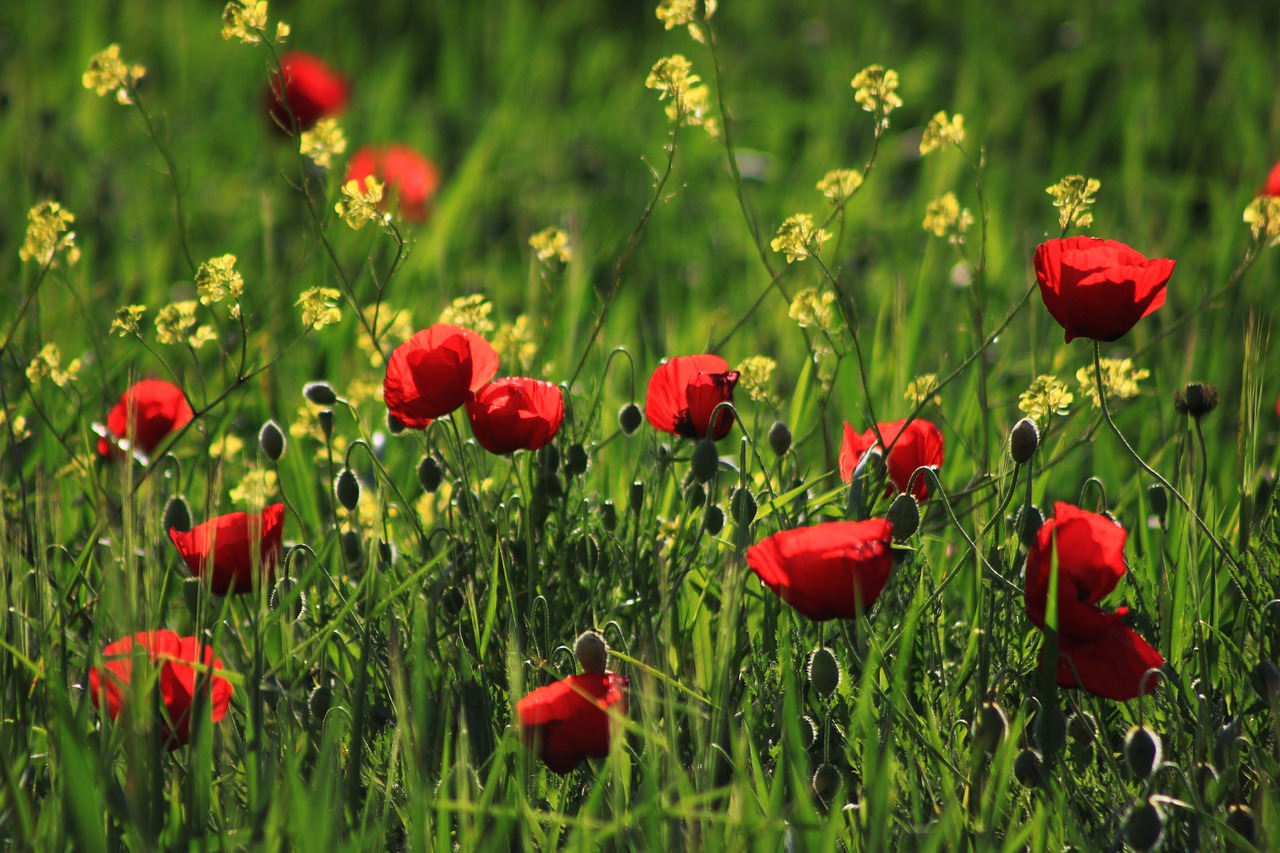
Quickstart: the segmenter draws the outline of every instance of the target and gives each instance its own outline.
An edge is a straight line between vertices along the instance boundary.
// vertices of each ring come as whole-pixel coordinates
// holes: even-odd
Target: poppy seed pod
[[[435,493],[441,484],[443,475],[443,471],[437,461],[432,456],[424,456],[420,462],[417,470],[417,474],[420,485],[426,493]]]
[[[1026,464],[1030,461],[1038,447],[1040,437],[1036,422],[1030,418],[1023,418],[1016,423],[1010,432],[1009,439],[1009,449],[1010,455],[1015,464],[1022,465]]]
[[[1129,812],[1124,825],[1124,840],[1137,851],[1149,851],[1158,846],[1163,836],[1165,821],[1163,813],[1156,803],[1149,799],[1137,805]]]
[[[606,673],[609,650],[601,634],[592,628],[580,633],[574,644],[574,654],[582,672],[601,674]]]
[[[184,496],[175,494],[166,504],[162,516],[162,530],[176,529],[182,532],[190,531],[192,524],[191,514],[189,505]]]
[[[324,406],[333,406],[337,401],[337,395],[329,383],[322,381],[306,383],[303,389],[303,396],[311,403]]]
[[[973,730],[974,746],[984,752],[989,754],[995,752],[1003,741],[1008,728],[1007,717],[1001,706],[997,703],[983,703]]]
[[[357,477],[350,469],[344,468],[337,475],[334,486],[335,495],[342,506],[349,511],[353,511],[358,503],[361,495],[361,486]]]
[[[781,457],[787,453],[791,446],[793,438],[791,431],[786,423],[780,420],[774,422],[768,433],[768,444],[776,456]]]
[[[1189,382],[1181,389],[1175,392],[1174,399],[1175,409],[1181,414],[1186,414],[1198,420],[1213,411],[1219,403],[1219,397],[1216,387],[1201,382]]]
[[[262,425],[258,434],[259,447],[263,455],[272,462],[278,461],[284,455],[287,444],[284,434],[274,420],[269,420]]]
[[[1124,755],[1126,764],[1135,777],[1140,780],[1148,779],[1161,762],[1162,746],[1160,737],[1152,730],[1145,726],[1133,726],[1126,735],[1124,742]]]
[[[1026,748],[1019,753],[1014,762],[1014,776],[1020,784],[1029,789],[1039,787],[1043,781],[1043,759],[1040,753],[1034,749]]]
[[[908,539],[918,530],[920,522],[920,512],[918,503],[912,494],[904,492],[899,494],[892,502],[886,514],[886,518],[892,524],[894,540],[903,541]]]
[[[619,427],[625,435],[629,436],[635,433],[641,425],[643,421],[643,415],[640,408],[634,403],[628,403],[619,410],[618,417]]]
[[[719,456],[714,442],[708,439],[701,439],[695,445],[691,460],[691,471],[696,480],[700,483],[706,483],[714,476],[719,464]]]
[[[825,698],[831,695],[838,687],[841,677],[841,669],[835,655],[830,649],[824,647],[815,650],[810,654],[807,667],[807,675],[810,686],[819,696]]]

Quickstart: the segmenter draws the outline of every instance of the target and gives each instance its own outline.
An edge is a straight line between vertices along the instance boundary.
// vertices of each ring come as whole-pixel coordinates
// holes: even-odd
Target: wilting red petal
[[[944,440],[941,431],[932,423],[922,418],[917,418],[908,423],[902,420],[877,424],[881,438],[891,448],[887,460],[889,481],[901,492],[905,492],[913,474],[921,467],[939,469],[944,460]],[[870,429],[858,436],[849,423],[845,422],[839,461],[840,472],[843,480],[849,482],[854,471],[866,452],[879,444],[874,431]],[[928,481],[923,475],[916,479],[910,490],[916,500],[922,502],[928,498]]]
[[[286,131],[291,130],[290,109],[300,131],[310,129],[320,118],[340,114],[345,108],[349,95],[349,87],[345,79],[316,56],[303,52],[295,51],[283,54],[280,59],[285,84],[283,100],[281,94],[281,74],[273,74],[266,97],[267,108],[275,124]]]
[[[516,707],[521,739],[535,749],[548,768],[561,775],[569,773],[586,757],[607,758],[610,746],[610,712],[625,715],[627,711],[626,694],[628,679],[613,673],[581,673],[535,690],[517,702]]]
[[[435,419],[450,413],[463,405],[473,392],[478,391],[494,377],[498,369],[498,358],[490,343],[474,332],[447,324],[439,323],[417,333],[394,350],[388,361],[384,383],[384,401],[391,413],[408,428],[423,429]]]
[[[893,527],[885,518],[863,521],[826,522],[811,527],[780,531],[749,548],[746,554],[747,564],[774,593],[803,615],[818,621],[836,618],[852,618],[873,604],[886,583],[892,568],[891,536]]]
[[[170,530],[169,535],[191,573],[202,578],[208,574],[211,592],[219,595],[247,592],[254,590],[255,567],[262,584],[269,583],[281,553],[284,504],[266,506],[262,514],[238,512],[217,517],[194,527],[190,531]]]
[[[558,386],[551,383],[525,378],[513,377],[498,380],[482,388],[465,404],[473,434],[482,447],[494,454],[511,453],[518,449],[536,450],[550,442],[561,426],[564,410],[563,396]]]
[[[1161,258],[1149,259],[1130,247],[1117,241],[1078,236],[1047,241],[1036,248],[1034,263],[1041,296],[1050,314],[1064,329],[1066,342],[1080,336],[1102,341],[1115,340],[1127,333],[1139,320],[1158,309],[1165,302],[1165,288],[1175,266],[1174,260]]]
[[[364,145],[352,158],[348,165],[344,183],[354,180],[361,183],[370,175],[385,184],[384,210],[389,199],[396,199],[401,217],[411,221],[424,222],[428,216],[430,203],[439,188],[441,180],[439,170],[431,160],[406,145],[393,144],[385,146]]]
[[[170,433],[179,429],[191,421],[193,412],[181,388],[163,380],[148,379],[139,381],[126,390],[107,416],[106,429],[116,438],[128,441],[131,448],[149,456]],[[115,444],[104,437],[99,439],[98,450],[102,456],[114,455],[118,452]]]
[[[728,434],[733,424],[733,414],[721,409],[712,425],[712,414],[721,403],[733,403],[733,391],[739,378],[739,372],[730,370],[726,361],[718,356],[705,354],[672,358],[659,365],[650,378],[646,395],[645,416],[654,428],[684,438],[711,438],[716,441]]]

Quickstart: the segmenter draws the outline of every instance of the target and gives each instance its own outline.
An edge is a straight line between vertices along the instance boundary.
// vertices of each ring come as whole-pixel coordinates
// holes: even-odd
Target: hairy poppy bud
[[[757,510],[756,500],[748,488],[740,487],[733,491],[730,500],[730,510],[736,524],[740,527],[746,527],[754,520]]]
[[[600,633],[592,628],[580,633],[574,644],[574,654],[582,671],[586,673],[602,674],[607,670],[608,647]]]
[[[1019,511],[1015,519],[1014,526],[1020,541],[1030,548],[1036,541],[1038,532],[1044,523],[1044,517],[1041,511],[1034,504],[1025,504]]]
[[[838,686],[841,678],[841,669],[833,652],[825,647],[814,650],[810,655],[807,668],[807,676],[811,688],[823,698],[830,696]]]
[[[1094,747],[1098,734],[1098,725],[1093,715],[1087,712],[1082,711],[1071,714],[1067,719],[1067,732],[1072,754],[1079,761],[1084,762],[1092,758]]]
[[[1018,782],[1027,788],[1037,788],[1043,783],[1043,759],[1041,754],[1034,749],[1028,748],[1021,751],[1016,758],[1014,764],[1014,775]]]
[[[629,508],[633,515],[639,516],[642,510],[645,493],[645,487],[643,482],[639,481],[634,481],[630,488],[629,497]]]
[[[393,413],[387,410],[385,420],[388,432],[395,437],[403,434],[406,430],[408,426]]]
[[[704,518],[703,526],[707,533],[713,536],[718,535],[723,528],[725,518],[723,510],[715,504],[711,504],[707,508]]]
[[[986,753],[994,753],[1004,739],[1008,726],[1007,717],[999,703],[983,703],[978,718],[974,726],[973,735],[975,747]]]
[[[1168,499],[1167,492],[1161,484],[1157,483],[1153,483],[1148,487],[1147,496],[1149,505],[1152,511],[1163,521],[1168,509]]]
[[[1198,382],[1189,382],[1181,389],[1175,392],[1174,401],[1176,410],[1182,414],[1187,414],[1198,420],[1215,409],[1219,401],[1219,396],[1217,390],[1214,386]]]
[[[181,495],[175,495],[166,503],[162,517],[162,529],[167,532],[173,528],[183,532],[191,531],[192,525],[190,508],[185,498]]]
[[[695,445],[691,460],[691,471],[695,479],[700,483],[706,483],[714,476],[719,464],[719,456],[714,442],[708,439],[701,439]]]
[[[620,428],[624,434],[629,436],[635,433],[640,426],[643,420],[643,415],[639,407],[634,403],[630,403],[623,406],[620,410],[618,416],[618,420]]]
[[[441,484],[443,476],[443,472],[438,462],[432,456],[424,456],[420,462],[417,470],[417,474],[420,485],[426,493],[435,493]]]
[[[601,522],[602,526],[606,532],[611,532],[616,529],[617,523],[617,509],[612,501],[607,500],[601,505],[600,512]]]
[[[816,770],[812,778],[813,791],[818,798],[825,803],[831,802],[836,795],[843,781],[843,775],[837,767],[830,763],[822,763]]]
[[[353,511],[358,503],[361,493],[361,488],[358,478],[350,469],[344,468],[337,475],[334,486],[335,494],[340,504],[349,511]]]
[[[588,466],[589,458],[586,450],[581,443],[575,443],[568,446],[564,466],[565,474],[570,477],[579,476],[586,472]]]
[[[580,569],[589,574],[594,572],[599,566],[601,553],[599,544],[594,537],[587,535],[577,541],[574,552],[575,558]]]
[[[259,447],[263,455],[273,462],[277,461],[283,456],[286,449],[286,440],[284,434],[274,420],[269,420],[262,425],[258,434]]]
[[[269,602],[271,609],[275,611],[288,604],[287,616],[290,622],[296,622],[306,610],[306,597],[298,581],[290,578],[282,578],[273,588]]]
[[[318,725],[322,724],[333,703],[333,690],[330,684],[322,684],[315,687],[311,692],[308,698],[308,707],[314,722]]]
[[[331,439],[334,427],[335,414],[334,410],[326,408],[317,413],[317,419],[327,443]]]
[[[348,563],[354,566],[359,564],[363,557],[363,546],[359,536],[354,530],[349,530],[342,534],[341,542],[343,554]]]
[[[700,484],[695,482],[690,484],[686,490],[686,503],[689,509],[697,509],[706,503],[706,489]]]
[[[1038,447],[1040,436],[1035,421],[1029,418],[1023,418],[1016,423],[1009,434],[1009,450],[1012,460],[1019,465],[1028,464]]]
[[[1146,851],[1154,849],[1160,842],[1163,834],[1165,821],[1163,813],[1156,803],[1148,799],[1134,807],[1127,816],[1124,827],[1125,841],[1137,851]]]
[[[1127,732],[1124,742],[1124,755],[1126,764],[1137,779],[1142,780],[1148,779],[1161,762],[1162,748],[1161,739],[1154,731],[1147,727],[1134,726]]]
[[[303,389],[304,398],[315,404],[325,406],[333,406],[337,401],[337,396],[333,388],[326,381],[308,382]]]
[[[919,528],[920,520],[919,506],[913,495],[909,493],[900,493],[893,501],[888,510],[886,517],[892,526],[894,539],[904,541],[912,536]]]
[[[203,593],[203,583],[199,577],[190,577],[184,579],[182,590],[184,602],[190,614],[193,619],[197,618],[200,600]]]
[[[769,430],[768,437],[769,446],[776,456],[781,457],[787,453],[791,446],[793,438],[791,431],[786,423],[782,421],[776,421]]]

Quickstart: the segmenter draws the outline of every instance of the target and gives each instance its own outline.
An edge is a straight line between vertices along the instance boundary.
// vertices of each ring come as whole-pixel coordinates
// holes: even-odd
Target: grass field
[[[1280,837],[1280,534],[1274,498],[1280,387],[1271,339],[1280,254],[1243,220],[1280,154],[1280,5],[1044,2],[1012,12],[991,2],[745,3],[693,4],[695,28],[662,23],[686,3],[404,3],[272,2],[267,19],[225,39],[222,2],[117,3],[13,4],[0,13],[0,168],[9,203],[0,225],[0,837],[10,849],[448,849],[1251,850]],[[387,359],[415,333],[447,320],[495,344],[499,377],[529,377],[559,386],[564,420],[545,447],[498,455],[481,447],[462,407],[418,430],[388,420]],[[1147,256],[1177,261],[1162,305],[1113,341],[1071,340],[1042,297],[1031,258],[1041,243],[1081,235],[1121,241]],[[890,572],[882,593],[857,586],[857,617],[817,621],[761,583],[762,542],[785,531],[889,515],[895,545],[825,546],[792,563]],[[350,83],[338,122],[347,144],[327,169],[308,156],[311,140],[268,119],[269,85],[285,50],[314,53]],[[345,168],[361,146],[397,142],[426,154],[442,176],[425,223],[395,214],[352,228]],[[710,352],[740,373],[727,432],[714,445],[705,433],[728,410],[702,400],[700,438],[655,428],[650,378],[664,359]],[[245,593],[229,594],[199,554],[185,561],[169,530],[283,503],[283,556],[245,552]],[[521,698],[578,672],[574,640],[599,628],[627,696],[604,710],[570,689],[548,709],[577,708],[562,730],[532,727]],[[909,485],[872,453],[846,483],[841,437],[908,418],[937,425],[946,455]],[[173,383],[195,417],[126,451],[98,452],[122,393],[144,378]],[[164,630],[208,644],[219,664],[181,665],[182,652],[116,654],[119,639]],[[1097,179],[1087,221],[1064,222],[1047,189],[1071,174]],[[569,773],[548,768],[548,739],[591,730],[609,745],[574,749]],[[91,58],[114,43],[126,64],[100,97],[84,79]],[[244,291],[210,299],[203,263],[230,254]],[[1060,686],[1039,661],[1057,649],[1070,681],[1123,683],[1131,699]],[[75,217],[59,232],[31,235],[27,212],[51,200]],[[1164,665],[1139,684],[1122,648],[1134,632]],[[1015,463],[1009,431],[1029,412],[1039,441]],[[1131,361],[1099,403],[1087,392],[1108,359]],[[551,227],[563,232],[567,255],[540,258],[529,239]],[[877,93],[855,79],[871,65],[896,71],[897,90]],[[1086,673],[1081,625],[1110,626]],[[857,192],[832,200],[817,185],[838,168]],[[663,76],[656,63],[682,55],[699,81]],[[957,208],[928,231],[925,211],[950,192]],[[1214,386],[1218,403],[1204,414],[1190,382]],[[808,213],[814,228],[788,241],[785,222]],[[1113,322],[1111,301],[1080,322]],[[1094,518],[1069,529],[1070,504]],[[1073,399],[1048,399],[1047,375]],[[953,135],[922,155],[940,127]]]

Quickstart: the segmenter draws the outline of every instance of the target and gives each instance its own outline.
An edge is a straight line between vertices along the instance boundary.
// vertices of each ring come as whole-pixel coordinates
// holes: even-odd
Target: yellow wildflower
[[[1019,397],[1019,410],[1041,423],[1046,423],[1052,414],[1065,415],[1075,396],[1067,390],[1066,384],[1058,380],[1056,376],[1048,375],[1036,376],[1029,388]]]
[[[940,237],[948,236],[951,243],[963,243],[963,235],[974,221],[968,209],[962,209],[954,193],[949,192],[928,203],[922,227]]]
[[[238,300],[243,291],[243,279],[240,273],[235,270],[236,255],[226,254],[201,263],[195,275],[195,282],[199,296],[199,301],[206,306],[219,301],[229,295]]]
[[[789,308],[789,317],[803,328],[815,328],[829,333],[835,330],[837,321],[834,304],[837,295],[831,291],[820,291],[816,288],[805,288],[796,293]]]
[[[391,215],[378,208],[384,196],[384,185],[371,175],[364,179],[363,185],[354,179],[346,182],[341,189],[342,199],[335,204],[335,210],[353,230],[361,230],[368,222],[376,222],[386,231],[391,222]]]
[[[198,350],[204,343],[216,340],[216,333],[208,326],[197,326],[196,310],[197,300],[186,300],[169,304],[160,309],[155,320],[158,341],[167,344],[185,343]]]
[[[760,355],[747,357],[739,364],[737,369],[740,375],[739,381],[741,386],[747,393],[750,399],[757,402],[772,402],[772,396],[768,392],[766,387],[777,365],[773,359]]]
[[[1135,369],[1130,359],[1100,358],[1100,364],[1108,401],[1130,399],[1139,393],[1138,382],[1150,376],[1150,371],[1145,369]],[[1075,373],[1082,394],[1090,399],[1095,408],[1101,407],[1097,388],[1095,370],[1091,365],[1080,369]]]
[[[63,254],[68,265],[73,264],[79,259],[80,253],[74,244],[75,234],[67,228],[75,219],[74,215],[63,209],[59,203],[54,201],[42,201],[28,211],[28,224],[23,245],[18,252],[22,261],[33,261],[42,266],[50,265],[58,254]]]
[[[229,495],[233,503],[245,506],[254,511],[260,511],[277,492],[277,475],[275,471],[268,469],[251,469],[241,480],[239,484],[230,491]]]
[[[481,294],[472,294],[454,299],[452,303],[441,312],[438,322],[450,324],[473,331],[482,336],[488,336],[494,331],[494,325],[490,317],[493,305]]]
[[[302,306],[302,315],[303,325],[317,331],[328,325],[339,322],[342,314],[336,304],[341,294],[337,289],[318,287],[313,287],[303,292],[294,305]]]
[[[129,66],[120,57],[120,45],[112,44],[91,57],[82,78],[83,87],[94,90],[99,96],[105,96],[108,92],[115,91],[117,101],[122,104],[132,103],[132,91],[137,82],[146,72],[146,68],[140,65]]]
[[[58,387],[64,387],[77,379],[81,363],[79,359],[75,359],[63,369],[61,365],[60,351],[57,345],[52,342],[44,345],[40,351],[28,365],[25,372],[28,379],[33,385],[38,385],[43,379],[48,378]]]
[[[676,27],[689,25],[695,21],[697,0],[661,0],[656,9],[656,17],[663,22],[665,30],[670,30]]]
[[[1046,188],[1046,192],[1054,197],[1054,206],[1060,209],[1059,216],[1060,228],[1064,230],[1072,226],[1086,227],[1092,223],[1092,214],[1087,211],[1095,200],[1094,195],[1100,187],[1100,182],[1096,179],[1078,175],[1068,175],[1055,184]]]
[[[833,205],[838,207],[851,198],[863,182],[863,174],[857,170],[847,169],[835,169],[827,172],[815,187],[830,200]]]
[[[334,157],[345,152],[347,145],[345,134],[334,117],[326,117],[321,119],[309,130],[303,132],[300,141],[300,148],[302,155],[310,159],[319,167],[326,170],[331,168]]]
[[[931,120],[924,131],[919,147],[920,154],[924,156],[933,151],[941,149],[949,145],[959,146],[964,140],[963,118],[962,114],[956,114],[949,120],[946,111],[939,111]]]
[[[1243,221],[1249,224],[1255,240],[1268,240],[1270,246],[1280,245],[1280,197],[1274,196],[1260,196],[1252,201],[1246,208],[1244,212]]]
[[[772,251],[785,253],[788,263],[808,258],[810,254],[819,251],[821,247],[831,236],[827,231],[815,227],[812,216],[808,214],[796,214],[787,218],[778,229],[777,235],[770,243]]]
[[[514,362],[524,371],[530,367],[537,352],[537,344],[533,339],[528,316],[521,313],[513,323],[502,325],[495,333],[492,343],[494,350],[504,362]]]
[[[237,38],[244,44],[258,44],[262,41],[261,33],[266,30],[268,3],[264,0],[231,0],[224,9],[222,15],[223,26],[221,32],[222,37],[226,40]],[[286,26],[286,36],[288,31]]]
[[[14,443],[23,441],[30,436],[26,418],[20,415],[15,415],[10,419],[4,409],[0,409],[0,435],[11,436]]]
[[[233,434],[225,434],[211,440],[208,450],[210,457],[221,459],[238,456],[244,448],[244,442]]]
[[[129,305],[117,309],[115,317],[112,322],[110,329],[110,334],[126,337],[132,335],[140,335],[139,321],[147,309],[145,305]]]
[[[551,226],[529,237],[528,245],[534,249],[537,259],[545,263],[554,259],[562,263],[569,263],[572,258],[572,252],[569,246],[567,236],[563,230],[557,227]]]
[[[935,405],[941,405],[941,398],[935,393],[939,386],[938,378],[936,373],[929,373],[913,378],[903,396],[913,407],[917,407],[930,398]]]
[[[897,71],[878,65],[871,65],[859,72],[851,81],[851,85],[855,92],[855,101],[861,105],[863,109],[874,114],[878,118],[876,130],[878,134],[889,127],[888,114],[903,104],[896,92],[899,82]]]

